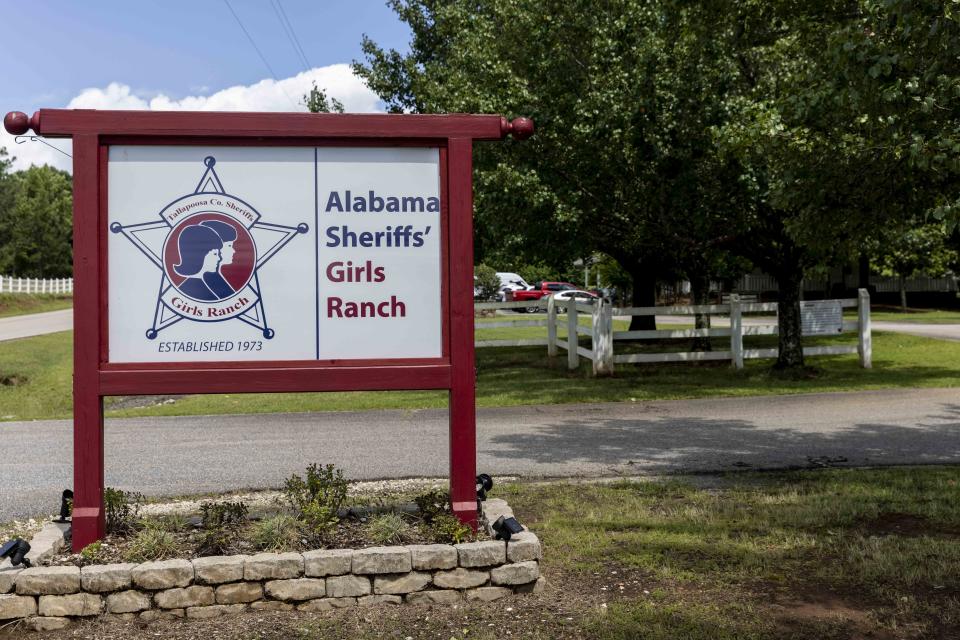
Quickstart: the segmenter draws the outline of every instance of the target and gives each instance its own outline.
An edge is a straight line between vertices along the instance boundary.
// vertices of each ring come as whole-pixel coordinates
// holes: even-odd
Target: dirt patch
[[[876,621],[872,619],[870,611],[833,594],[812,594],[801,599],[781,601],[771,606],[779,626],[786,630],[795,628],[800,625],[808,625],[820,622],[838,622],[844,624],[851,640],[891,640],[904,637],[879,628]]]
[[[133,396],[117,397],[110,404],[108,409],[112,410],[131,409],[148,407],[171,404],[186,396],[182,395],[150,395],[148,396]]]
[[[0,375],[0,386],[7,386],[12,387],[24,385],[28,381],[27,377],[21,374],[14,374],[10,375]]]
[[[857,528],[866,535],[883,536],[896,535],[894,536],[911,537],[927,536],[936,537],[960,537],[960,528],[945,526],[931,522],[922,516],[911,514],[895,512],[881,513],[875,519],[865,520],[858,524]]]

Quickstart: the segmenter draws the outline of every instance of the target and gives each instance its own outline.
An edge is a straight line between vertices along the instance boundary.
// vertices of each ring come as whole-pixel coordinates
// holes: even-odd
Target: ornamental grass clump
[[[254,523],[251,529],[250,540],[257,549],[263,551],[283,551],[297,548],[300,541],[300,521],[287,514],[279,514]]]
[[[374,542],[378,544],[403,544],[410,539],[412,528],[410,524],[404,516],[398,513],[387,513],[372,517],[365,526],[367,536]]]
[[[131,542],[124,555],[124,559],[129,562],[144,562],[164,559],[177,555],[179,547],[175,538],[170,532],[157,529],[146,528],[138,532]]]

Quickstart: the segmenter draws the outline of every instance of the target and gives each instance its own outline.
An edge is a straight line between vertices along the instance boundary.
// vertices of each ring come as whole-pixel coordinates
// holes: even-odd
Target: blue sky
[[[347,103],[348,110],[369,111],[377,108],[373,99],[342,65],[361,57],[360,42],[365,33],[381,45],[406,50],[410,31],[381,0],[279,0],[291,23],[312,69],[306,72],[274,9],[276,0],[229,0],[232,7],[281,82],[278,86],[223,0],[89,0],[85,1],[45,0],[29,3],[0,0],[4,16],[21,15],[22,19],[4,28],[3,71],[0,82],[0,113],[18,109],[30,113],[41,107],[242,109],[251,110],[296,110],[304,89],[314,80]],[[19,157],[18,168],[31,162],[64,165],[35,142],[17,146],[4,133],[0,144]]]

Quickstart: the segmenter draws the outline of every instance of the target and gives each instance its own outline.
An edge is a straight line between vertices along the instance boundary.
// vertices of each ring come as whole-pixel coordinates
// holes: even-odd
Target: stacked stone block
[[[0,623],[21,618],[33,630],[61,629],[73,619],[102,615],[120,619],[149,621],[172,618],[211,618],[246,610],[299,611],[328,611],[336,608],[390,604],[450,604],[466,601],[492,601],[514,593],[536,592],[544,584],[539,574],[540,543],[535,535],[526,530],[507,543],[494,540],[453,545],[440,544],[380,547],[355,550],[319,550],[302,553],[269,553],[125,564],[0,570]]]

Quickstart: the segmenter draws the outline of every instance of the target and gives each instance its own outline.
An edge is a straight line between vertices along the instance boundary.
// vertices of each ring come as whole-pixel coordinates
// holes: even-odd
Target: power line
[[[290,33],[292,36],[300,55],[307,66],[308,69],[312,68],[312,64],[310,63],[302,46],[296,34],[295,30],[284,9],[280,0],[276,0],[276,3],[279,8],[281,13],[289,28]]]
[[[279,0],[271,0],[271,6],[281,25],[288,40],[293,48],[295,54],[299,59],[305,72],[310,70],[309,64],[302,50],[298,45],[295,34],[292,30],[292,26],[288,22],[284,20],[285,13],[279,4]]]
[[[267,68],[277,85],[296,109],[298,105],[293,100],[282,86],[278,77],[261,51],[235,11],[228,0],[224,0],[224,2],[231,13],[258,55]]]

